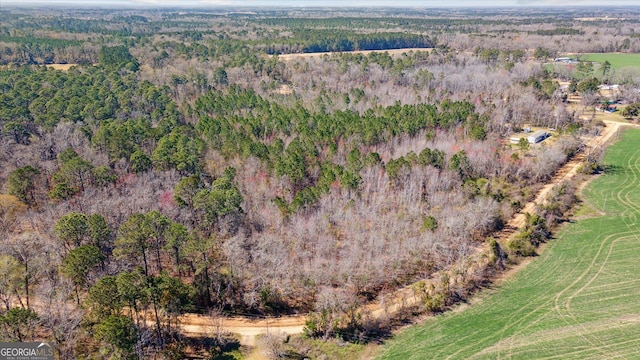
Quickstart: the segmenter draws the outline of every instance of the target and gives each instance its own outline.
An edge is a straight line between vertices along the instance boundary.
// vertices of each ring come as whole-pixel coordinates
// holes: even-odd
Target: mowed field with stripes
[[[428,319],[425,323],[408,328],[389,341],[380,353],[382,359],[617,359],[640,358],[640,130],[628,130],[617,143],[608,148],[604,162],[607,172],[591,182],[583,192],[583,203],[577,219],[563,228],[538,257],[518,273],[495,288],[483,292],[468,306]]]

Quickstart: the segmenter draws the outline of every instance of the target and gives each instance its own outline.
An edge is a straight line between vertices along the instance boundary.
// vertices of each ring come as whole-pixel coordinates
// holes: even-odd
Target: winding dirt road
[[[306,318],[305,316],[287,316],[276,318],[255,319],[240,317],[221,317],[217,318],[192,314],[186,314],[179,318],[182,333],[191,336],[210,336],[217,331],[233,333],[239,336],[240,344],[248,346],[256,346],[256,336],[264,334],[298,334],[302,332]],[[533,213],[537,205],[546,202],[553,187],[562,182],[570,180],[575,176],[587,153],[606,144],[617,134],[621,126],[628,125],[621,122],[605,121],[606,126],[599,135],[586,140],[586,146],[584,150],[561,168],[557,172],[553,179],[540,190],[535,199],[524,206],[521,212],[515,215],[507,224],[504,230],[495,235],[498,238],[506,239],[525,224],[525,213]],[[421,300],[411,285],[399,289],[392,293],[382,297],[376,302],[363,306],[363,313],[374,318],[380,318],[393,315],[407,306],[418,304]],[[486,246],[479,249],[477,255],[481,255],[487,250]],[[518,267],[511,271],[518,271]],[[429,282],[429,278],[422,281]]]

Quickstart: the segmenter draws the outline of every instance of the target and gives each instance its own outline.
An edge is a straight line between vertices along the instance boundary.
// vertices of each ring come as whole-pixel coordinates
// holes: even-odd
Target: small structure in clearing
[[[598,103],[595,107],[596,110],[599,111],[610,113],[616,112],[618,110],[616,105],[616,101],[610,100],[602,100],[598,102]]]
[[[528,136],[527,137],[528,142],[533,144],[538,143],[543,141],[550,136],[550,134],[543,130],[539,130]]]
[[[570,58],[568,57],[560,57],[554,59],[554,62],[559,63],[571,64],[575,64],[579,62],[578,61]]]

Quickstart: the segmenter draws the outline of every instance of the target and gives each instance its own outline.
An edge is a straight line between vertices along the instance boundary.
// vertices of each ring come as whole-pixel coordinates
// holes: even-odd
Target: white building
[[[548,137],[550,136],[547,132],[543,130],[540,130],[535,132],[527,137],[528,142],[533,144],[538,143],[544,140]]]

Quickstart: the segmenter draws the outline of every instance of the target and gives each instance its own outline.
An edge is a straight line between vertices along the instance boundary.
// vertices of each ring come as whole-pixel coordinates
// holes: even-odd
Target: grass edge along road
[[[622,140],[608,148],[605,160],[607,174],[596,179],[584,190],[584,205],[605,214],[598,217],[583,219],[565,226],[540,256],[513,277],[496,288],[479,295],[481,300],[461,311],[452,311],[429,319],[423,324],[408,328],[386,344],[380,354],[381,359],[428,359],[563,358],[589,359],[640,358],[640,278],[637,265],[640,260],[640,192],[636,190],[640,182],[640,149],[636,144],[640,142],[640,130],[627,130]]]

